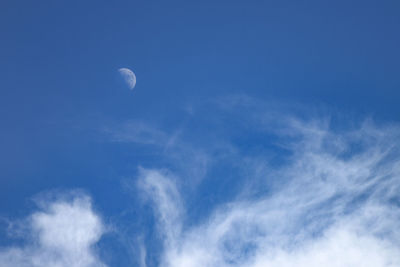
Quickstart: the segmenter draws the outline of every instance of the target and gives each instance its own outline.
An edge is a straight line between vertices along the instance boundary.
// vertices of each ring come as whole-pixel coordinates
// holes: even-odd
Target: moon
[[[136,76],[133,71],[127,68],[121,68],[117,70],[123,78],[125,82],[131,90],[135,87],[136,83]]]

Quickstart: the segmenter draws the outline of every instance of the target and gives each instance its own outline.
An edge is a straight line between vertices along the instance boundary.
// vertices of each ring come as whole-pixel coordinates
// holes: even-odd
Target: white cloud
[[[382,267],[400,266],[400,210],[398,205],[400,188],[400,151],[398,142],[400,135],[399,129],[395,127],[376,127],[370,122],[363,123],[358,129],[338,132],[329,129],[329,124],[324,121],[305,122],[292,120],[285,130],[280,132],[290,134],[289,141],[284,144],[292,153],[290,162],[283,167],[264,172],[265,178],[281,181],[273,184],[274,188],[265,188],[265,192],[260,198],[240,196],[236,201],[219,206],[208,219],[193,226],[185,226],[185,208],[173,179],[161,172],[154,170],[141,170],[141,188],[152,198],[158,218],[159,230],[164,237],[164,250],[162,254],[160,266],[171,267],[224,266],[277,267],[295,266],[304,267],[324,266],[331,267],[363,266]],[[263,190],[257,187],[258,192]]]
[[[33,213],[26,221],[27,232],[26,236],[30,236],[30,240],[26,240],[26,245],[22,247],[3,248],[0,252],[0,266],[11,267],[83,267],[93,267],[106,266],[98,257],[93,247],[99,240],[105,230],[104,226],[99,216],[93,211],[90,198],[84,195],[76,195],[70,200],[58,200],[50,202],[42,201],[43,210]]]
[[[159,171],[148,170],[141,168],[140,173],[141,178],[139,181],[139,187],[143,189],[151,198],[154,203],[155,211],[158,217],[160,230],[163,235],[164,233],[164,238],[167,243],[172,246],[177,245],[175,242],[178,238],[181,230],[182,208],[179,194],[173,181],[173,177],[165,173],[157,172]]]

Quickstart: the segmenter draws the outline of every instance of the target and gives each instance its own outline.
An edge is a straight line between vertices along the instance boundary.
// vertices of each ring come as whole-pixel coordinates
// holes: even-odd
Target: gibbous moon
[[[121,68],[117,70],[121,75],[123,78],[125,82],[131,90],[135,87],[136,83],[136,77],[134,73],[134,72],[127,68]]]

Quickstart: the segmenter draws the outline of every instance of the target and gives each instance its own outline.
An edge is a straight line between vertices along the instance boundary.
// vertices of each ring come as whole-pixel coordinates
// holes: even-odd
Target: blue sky
[[[7,1],[0,2],[0,266],[149,266],[268,266],[399,266],[400,245],[399,218],[400,168],[399,140],[400,96],[400,49],[400,5],[397,1],[124,1]],[[118,71],[121,67],[134,70],[137,77],[136,88],[129,90]]]

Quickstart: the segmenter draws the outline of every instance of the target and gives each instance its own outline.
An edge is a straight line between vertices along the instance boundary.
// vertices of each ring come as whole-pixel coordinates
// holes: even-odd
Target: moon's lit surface
[[[135,87],[136,83],[136,74],[135,76],[134,72],[127,68],[121,68],[118,70],[121,75],[128,86],[131,90]]]

